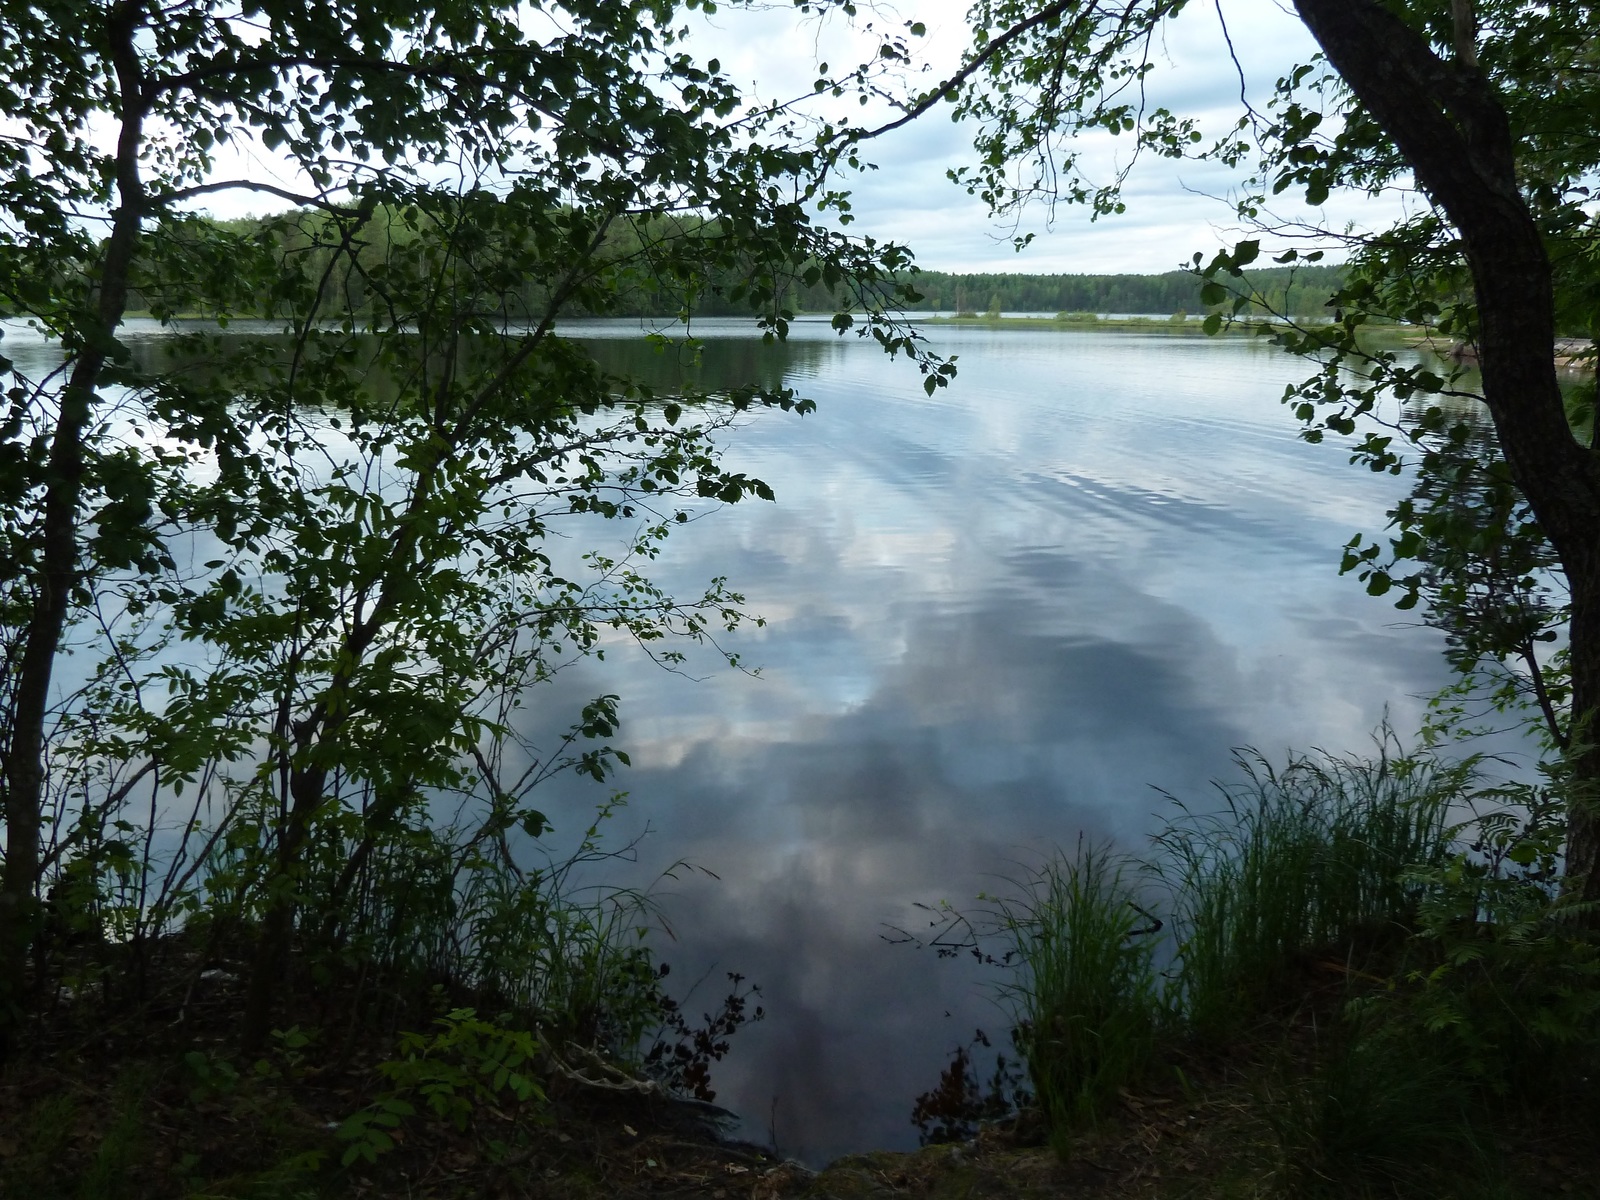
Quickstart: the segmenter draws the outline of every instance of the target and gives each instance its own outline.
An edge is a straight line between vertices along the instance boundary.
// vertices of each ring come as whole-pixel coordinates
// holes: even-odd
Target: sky
[[[925,269],[961,272],[1090,273],[1167,271],[1251,234],[1240,228],[1229,199],[1242,174],[1216,164],[1141,158],[1125,188],[1126,214],[1093,221],[1082,208],[1035,206],[1018,218],[992,218],[983,203],[946,178],[947,169],[973,162],[972,128],[953,123],[944,107],[871,143],[866,157],[876,168],[842,180],[853,194],[854,232],[907,245]],[[1163,32],[1149,89],[1151,102],[1197,118],[1209,141],[1230,129],[1240,113],[1241,84],[1254,105],[1264,106],[1277,79],[1315,54],[1315,45],[1291,8],[1274,0],[1196,0]],[[724,7],[711,16],[689,12],[692,52],[703,60],[715,57],[749,95],[769,100],[808,94],[820,62],[854,63],[874,45],[866,31],[840,19],[803,18],[784,0]],[[927,63],[926,81],[945,77],[969,45],[965,0],[902,0],[898,5],[878,4],[859,21],[896,28],[916,19],[928,32],[911,44]],[[1287,192],[1273,214],[1284,220],[1309,220],[1324,228],[1384,226],[1400,213],[1399,202],[1336,194],[1322,210],[1308,210]],[[1098,133],[1077,143],[1092,180],[1109,179],[1129,149],[1130,141]],[[289,182],[286,169],[257,147],[218,163],[217,175]],[[210,202],[210,210],[224,217],[262,211],[261,196],[240,195]],[[1017,233],[1033,233],[1034,242],[1020,254],[1011,245]],[[852,96],[841,111],[858,120],[864,115]],[[886,108],[863,110],[868,117],[894,115]],[[1239,64],[1229,56],[1224,20]]]
[[[1093,222],[1082,208],[1059,206],[1052,217],[1039,205],[1021,221],[991,218],[984,204],[945,178],[947,169],[974,161],[971,127],[954,124],[945,110],[937,110],[872,144],[867,154],[877,168],[849,182],[854,195],[855,231],[908,244],[925,269],[1041,273],[1157,272],[1171,270],[1244,236],[1228,198],[1241,174],[1218,165],[1141,158],[1126,188],[1127,213]],[[1150,83],[1151,102],[1198,118],[1209,140],[1229,130],[1240,115],[1241,82],[1253,105],[1264,108],[1276,81],[1317,52],[1315,44],[1290,7],[1271,0],[1197,0],[1166,28]],[[724,69],[768,99],[805,92],[819,60],[841,63],[864,39],[836,20],[821,28],[778,9],[755,13],[725,7],[696,30],[697,40],[721,59]],[[929,79],[944,77],[970,44],[965,0],[916,0],[880,10],[871,18],[889,26],[913,19],[925,24],[928,34],[912,43],[930,63]],[[1285,220],[1310,219],[1327,228],[1388,222],[1400,212],[1399,204],[1336,194],[1323,209],[1313,210],[1287,197],[1274,211]],[[1079,142],[1093,180],[1110,179],[1130,143],[1103,133]],[[1018,231],[1037,235],[1020,255],[1011,245]],[[1239,64],[1230,58],[1224,20]]]

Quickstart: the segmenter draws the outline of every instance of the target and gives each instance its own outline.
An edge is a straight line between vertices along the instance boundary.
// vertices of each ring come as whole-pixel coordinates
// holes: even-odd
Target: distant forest
[[[914,311],[959,311],[980,314],[988,312],[1173,314],[1177,312],[1200,313],[1208,310],[1199,297],[1203,280],[1184,270],[1152,275],[1125,274],[1101,275],[952,274],[925,270],[916,277],[915,285],[925,298]],[[1270,311],[1304,317],[1326,315],[1325,302],[1343,280],[1342,266],[1302,265],[1245,271],[1246,283]]]
[[[616,227],[606,241],[611,267],[603,308],[594,311],[610,316],[669,317],[685,312],[700,316],[748,315],[755,306],[811,314],[863,308],[864,297],[840,294],[816,271],[792,264],[746,263],[729,256],[710,276],[680,274],[652,260],[670,259],[672,246],[683,239],[718,241],[717,222],[685,217],[642,217]],[[328,291],[332,309],[360,313],[371,302],[369,283],[379,275],[409,269],[404,248],[416,238],[416,209],[381,206],[357,229],[342,229],[322,213],[299,211],[271,217],[216,221],[198,215],[165,230],[161,236],[183,240],[197,235],[200,225],[218,228],[274,254],[294,273]],[[906,279],[923,298],[906,307],[917,312],[1203,314],[1209,309],[1200,298],[1202,279],[1180,269],[1160,274],[1054,274],[917,272]],[[1245,271],[1245,282],[1267,311],[1303,317],[1325,315],[1325,302],[1342,282],[1342,266],[1302,265]],[[547,302],[549,281],[530,277],[517,289],[502,293],[507,320],[537,319]],[[130,310],[158,316],[197,315],[183,299],[135,280]],[[271,292],[262,294],[244,315],[273,316],[278,305]],[[585,288],[567,301],[568,312],[584,312]]]

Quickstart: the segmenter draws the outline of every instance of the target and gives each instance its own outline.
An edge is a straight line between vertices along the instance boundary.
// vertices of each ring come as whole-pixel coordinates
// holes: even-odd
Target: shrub
[[[1469,1084],[1492,1095],[1534,1099],[1593,1097],[1590,1082],[1600,1067],[1600,937],[1592,924],[1592,907],[1560,894],[1562,808],[1558,790],[1522,786],[1485,793],[1500,804],[1459,827],[1463,847],[1438,864],[1409,871],[1409,881],[1423,890],[1412,962],[1394,991],[1374,997],[1367,1005],[1392,1023],[1419,1029],[1445,1046]]]

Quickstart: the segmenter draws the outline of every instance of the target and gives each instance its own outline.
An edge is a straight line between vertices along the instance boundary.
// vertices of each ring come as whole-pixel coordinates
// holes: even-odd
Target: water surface
[[[893,928],[926,925],[920,904],[969,903],[1048,851],[1086,836],[1138,848],[1166,806],[1157,788],[1203,803],[1210,779],[1228,776],[1230,748],[1363,750],[1386,709],[1399,730],[1415,729],[1424,697],[1446,682],[1440,638],[1337,575],[1339,548],[1356,530],[1377,534],[1406,481],[1355,469],[1336,445],[1304,445],[1278,397],[1305,365],[1251,340],[1153,333],[937,327],[931,335],[961,363],[956,385],[928,400],[915,371],[863,343],[802,324],[787,350],[767,351],[713,324],[704,371],[758,363],[818,402],[812,417],[759,416],[726,440],[732,465],[773,483],[777,504],[743,503],[677,534],[660,572],[683,590],[725,573],[769,623],[732,641],[760,676],[712,669],[700,683],[653,668],[625,648],[558,681],[571,700],[604,689],[622,694],[631,809],[618,831],[657,830],[641,849],[643,875],[684,857],[717,875],[683,874],[662,893],[677,940],[661,946],[677,981],[708,977],[695,998],[709,1007],[730,969],[761,984],[768,1020],[743,1031],[715,1076],[720,1100],[746,1116],[745,1134],[815,1162],[863,1147],[913,1145],[912,1098],[933,1085],[950,1049],[980,1027],[1000,1036],[1008,1024],[991,993],[1000,976],[888,941]],[[595,795],[569,784],[547,798],[571,825]]]
[[[1203,803],[1210,779],[1228,776],[1230,748],[1362,750],[1385,711],[1400,731],[1416,728],[1424,697],[1447,682],[1439,637],[1336,575],[1339,548],[1357,530],[1376,535],[1406,481],[1354,469],[1339,446],[1306,446],[1277,399],[1306,366],[1251,340],[1161,332],[930,327],[940,350],[960,356],[956,385],[928,399],[916,371],[865,343],[801,321],[787,346],[765,346],[741,323],[707,322],[700,378],[786,385],[817,401],[815,415],[758,414],[722,437],[732,467],[769,481],[779,498],[713,512],[675,533],[654,573],[683,595],[724,574],[768,622],[728,641],[759,674],[732,672],[708,655],[671,674],[624,642],[560,675],[528,703],[530,729],[563,729],[592,695],[620,694],[630,805],[613,823],[614,846],[651,829],[635,865],[606,864],[609,881],[644,886],[680,859],[697,865],[656,888],[675,940],[660,939],[678,995],[699,979],[689,1011],[715,1008],[731,970],[760,984],[768,1019],[741,1031],[714,1077],[719,1100],[745,1116],[744,1135],[815,1163],[853,1149],[914,1145],[910,1106],[979,1025],[1002,1041],[1007,1019],[992,997],[1001,975],[894,942],[894,930],[926,926],[925,905],[968,904],[1080,835],[1138,849],[1167,804],[1156,788]],[[634,322],[572,325],[603,360],[668,384],[686,367],[640,342]],[[606,789],[562,778],[542,797],[561,838],[579,835]],[[3,350],[34,375],[49,370],[54,351],[11,322]]]

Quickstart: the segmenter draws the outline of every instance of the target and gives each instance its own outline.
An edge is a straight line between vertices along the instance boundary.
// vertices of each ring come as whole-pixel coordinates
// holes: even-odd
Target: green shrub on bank
[[[1406,877],[1423,891],[1410,960],[1391,990],[1361,1002],[1392,1023],[1415,1029],[1444,1046],[1469,1086],[1494,1096],[1528,1100],[1593,1101],[1593,1080],[1600,1075],[1600,938],[1593,905],[1575,901],[1561,893],[1563,808],[1556,789],[1522,786],[1488,793],[1497,804],[1459,827],[1459,837],[1472,846],[1437,865],[1412,868]]]
[[[549,1117],[544,1098],[552,1078],[580,1072],[606,1085],[709,1097],[709,1066],[727,1051],[727,1036],[760,1013],[744,1007],[750,988],[738,988],[701,1030],[668,995],[647,938],[656,916],[649,892],[594,884],[609,860],[632,852],[606,844],[604,829],[622,797],[603,803],[576,847],[557,854],[531,836],[526,807],[505,795],[437,820],[422,804],[358,833],[336,813],[313,827],[318,839],[299,873],[293,955],[267,1046],[253,1052],[229,1036],[243,972],[262,920],[261,863],[270,853],[258,824],[243,820],[214,841],[164,928],[137,941],[79,939],[55,969],[65,998],[55,1032],[100,1046],[99,1028],[119,1029],[116,1103],[42,1103],[0,1112],[40,1145],[40,1153],[0,1151],[0,1194],[64,1200],[161,1195],[290,1197],[345,1194],[352,1177],[404,1175],[405,1146],[444,1145],[488,1163],[512,1142],[525,1149]],[[55,898],[63,929],[91,928],[126,904],[116,872],[79,870]],[[135,973],[121,968],[141,961],[157,1004],[181,997],[182,1009],[153,1017],[131,992]]]

